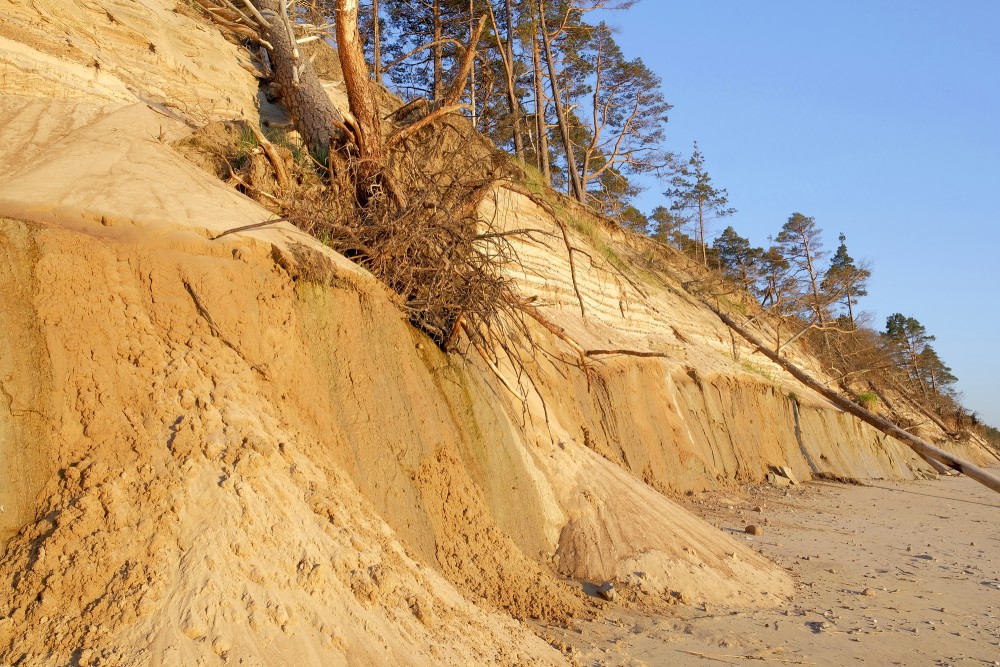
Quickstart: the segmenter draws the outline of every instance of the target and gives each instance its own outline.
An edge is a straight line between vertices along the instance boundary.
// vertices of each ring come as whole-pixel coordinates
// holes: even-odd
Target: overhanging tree
[[[827,302],[820,289],[823,276],[819,269],[818,261],[824,257],[822,238],[822,230],[817,226],[814,218],[796,212],[790,216],[775,239],[781,250],[782,254],[789,263],[795,276],[802,286],[801,291],[804,295],[805,318],[813,321],[823,326],[827,319]]]

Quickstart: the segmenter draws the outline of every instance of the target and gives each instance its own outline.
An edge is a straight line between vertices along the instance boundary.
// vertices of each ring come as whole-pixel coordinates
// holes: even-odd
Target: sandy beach
[[[996,525],[1000,497],[964,476],[905,483],[875,481],[859,486],[815,481],[785,489],[748,489],[741,493],[704,493],[686,497],[687,507],[721,529],[730,532],[786,568],[796,579],[797,596],[777,609],[744,611],[706,606],[697,601],[652,612],[638,605],[601,621],[578,623],[573,631],[549,631],[581,665],[693,665],[765,663],[815,665],[1000,665],[1000,531]],[[749,524],[761,527],[759,536],[744,531]]]

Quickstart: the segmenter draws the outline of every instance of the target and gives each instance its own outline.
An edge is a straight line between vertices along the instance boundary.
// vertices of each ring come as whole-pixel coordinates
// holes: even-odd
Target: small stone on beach
[[[616,596],[616,592],[612,583],[608,582],[605,582],[597,587],[596,591],[599,596],[608,601],[614,600]]]

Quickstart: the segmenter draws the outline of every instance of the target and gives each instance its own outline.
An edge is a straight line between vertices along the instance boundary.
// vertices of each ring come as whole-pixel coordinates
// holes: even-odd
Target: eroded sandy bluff
[[[175,145],[208,123],[238,119],[258,123],[258,87],[248,50],[226,40],[204,15],[170,0],[0,2],[0,341],[0,507],[0,537],[7,548],[0,565],[0,663],[156,665],[567,664],[568,657],[535,634],[529,618],[557,625],[602,615],[613,606],[585,593],[582,585],[614,581],[636,606],[673,602],[758,608],[784,604],[795,592],[787,571],[671,500],[682,494],[763,482],[774,465],[803,480],[818,472],[850,478],[915,479],[933,471],[909,449],[836,409],[769,362],[732,337],[724,324],[681,289],[682,277],[643,273],[641,245],[613,227],[569,228],[572,243],[594,257],[572,267],[560,244],[518,238],[519,287],[565,335],[587,350],[634,350],[657,355],[608,354],[594,359],[588,373],[553,360],[566,353],[563,340],[538,326],[533,331],[542,351],[520,369],[488,366],[478,355],[446,355],[404,320],[390,291],[357,266],[285,222],[212,240],[223,231],[268,219],[271,213],[194,164]],[[509,229],[536,228],[557,239],[562,232],[552,215],[514,188],[498,187],[482,211]],[[974,440],[954,451],[981,464],[992,459]],[[632,274],[602,259],[598,246],[611,247]],[[332,86],[334,104],[345,105],[343,93]]]

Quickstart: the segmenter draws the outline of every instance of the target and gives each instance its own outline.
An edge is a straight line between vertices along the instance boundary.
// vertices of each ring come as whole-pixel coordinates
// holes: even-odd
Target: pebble
[[[745,526],[745,533],[752,535],[761,535],[763,531],[759,526],[752,524]]]
[[[875,597],[876,593],[875,589],[871,588],[866,588],[862,591],[862,595],[870,597]]]

